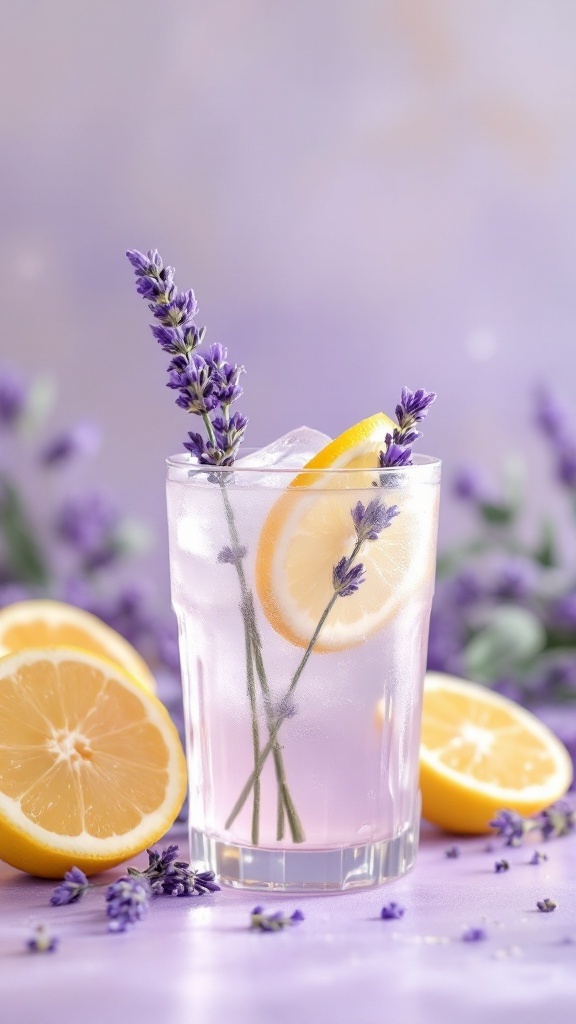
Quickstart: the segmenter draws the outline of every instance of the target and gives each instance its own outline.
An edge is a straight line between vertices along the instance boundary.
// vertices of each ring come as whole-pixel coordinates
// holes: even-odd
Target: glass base
[[[338,892],[377,886],[405,874],[413,866],[419,838],[419,818],[416,823],[405,828],[403,832],[390,839],[352,847],[342,847],[319,850],[302,849],[297,847],[289,849],[263,849],[229,843],[194,829],[190,832],[190,855],[192,863],[214,871],[220,883],[233,888],[281,892]]]

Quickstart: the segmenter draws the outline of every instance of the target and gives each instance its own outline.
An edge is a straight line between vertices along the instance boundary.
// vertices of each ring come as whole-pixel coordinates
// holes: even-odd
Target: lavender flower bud
[[[333,569],[333,583],[334,591],[341,597],[349,596],[358,590],[360,585],[364,582],[365,576],[364,566],[360,563],[349,568],[348,567],[349,560],[344,556]]]
[[[138,921],[143,919],[148,911],[151,892],[150,884],[144,876],[140,875],[121,878],[109,886],[106,893],[106,912],[109,919],[109,931],[124,932]]]
[[[360,500],[351,511],[352,519],[356,530],[358,541],[362,543],[367,540],[377,540],[381,532],[390,526],[392,521],[399,513],[397,505],[388,507],[378,498],[374,498],[365,507]]]
[[[54,890],[50,899],[50,904],[56,906],[64,905],[78,901],[85,893],[89,887],[88,879],[83,871],[75,866],[69,871],[64,874],[64,879]]]

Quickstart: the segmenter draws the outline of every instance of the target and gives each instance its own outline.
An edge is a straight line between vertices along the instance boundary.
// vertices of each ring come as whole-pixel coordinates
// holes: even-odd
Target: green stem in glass
[[[226,822],[226,828],[230,827],[246,802],[252,788],[257,782],[274,743],[276,742],[276,737],[284,719],[280,718],[275,721],[270,732],[269,740],[256,759],[254,770],[245,784]],[[293,676],[282,702],[288,702],[294,692],[327,618],[339,595],[335,590],[322,614],[300,662]],[[351,568],[364,542],[358,539],[345,567],[346,572]]]
[[[262,691],[268,727],[270,735],[274,724],[274,718],[271,707],[271,697],[263,660],[261,639],[256,620],[253,597],[248,585],[241,560],[237,558],[234,562],[239,577],[242,599],[241,609],[244,622],[245,631]],[[271,748],[273,755],[278,788],[277,829],[276,837],[280,841],[284,836],[284,810],[287,816],[293,843],[300,843],[304,841],[304,832],[288,787],[281,749],[277,743],[273,742]],[[219,480],[231,542],[235,551],[239,546],[239,538],[233,510],[226,488],[226,482],[220,475]],[[255,751],[255,778],[259,779],[261,772],[256,770],[259,744]],[[254,732],[255,703],[251,699],[251,708]]]

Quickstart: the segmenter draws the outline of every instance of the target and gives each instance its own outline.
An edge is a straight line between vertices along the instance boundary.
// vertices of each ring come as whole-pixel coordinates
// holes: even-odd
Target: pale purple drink
[[[306,650],[279,633],[277,617],[261,604],[262,578],[257,579],[257,554],[270,513],[294,479],[294,469],[268,468],[261,472],[243,466],[197,472],[188,456],[168,460],[168,508],[172,597],[179,624],[190,781],[190,858],[216,871],[223,883],[256,889],[297,890],[336,890],[373,885],[402,874],[413,864],[419,825],[418,754],[429,613],[433,593],[440,462],[421,456],[413,466],[383,471],[331,471],[301,491],[306,502],[323,501],[318,545],[331,545],[331,508],[336,509],[334,522],[343,522],[360,501],[365,509],[376,496],[398,513],[376,539],[363,541],[356,560],[365,566],[363,584],[354,592],[336,597],[323,629],[328,630],[381,584],[374,575],[390,573],[393,595],[369,617],[369,635],[353,634],[353,645],[322,652],[322,629],[296,680]],[[333,561],[313,574],[333,593]],[[348,557],[357,535],[351,522],[348,537],[334,541]]]

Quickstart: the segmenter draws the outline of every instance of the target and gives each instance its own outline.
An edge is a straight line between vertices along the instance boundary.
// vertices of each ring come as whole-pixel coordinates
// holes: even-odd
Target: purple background
[[[147,308],[135,295],[124,249],[156,246],[177,269],[180,287],[194,286],[211,341],[221,340],[248,370],[243,408],[251,417],[249,443],[260,444],[303,422],[333,434],[380,407],[392,411],[402,384],[436,389],[441,396],[427,425],[425,449],[444,458],[447,478],[465,457],[493,464],[505,450],[531,457],[530,390],[537,379],[559,380],[566,399],[574,373],[576,226],[576,65],[574,58],[576,7],[561,0],[481,0],[315,1],[199,0],[118,0],[113,4],[24,0],[3,7],[0,46],[1,109],[2,361],[53,377],[61,393],[56,415],[62,425],[87,414],[105,423],[105,447],[93,466],[94,478],[115,490],[126,509],[148,519],[159,539],[150,563],[167,594],[163,459],[179,448],[188,423],[164,387],[165,358],[147,332]],[[445,500],[441,538],[460,524]]]

